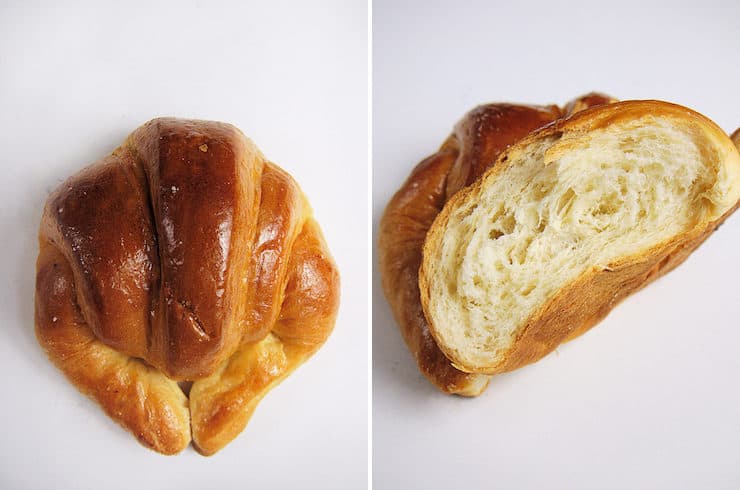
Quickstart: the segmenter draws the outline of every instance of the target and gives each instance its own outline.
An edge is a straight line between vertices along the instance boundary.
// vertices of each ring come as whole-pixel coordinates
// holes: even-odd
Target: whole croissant
[[[259,400],[321,346],[333,328],[339,301],[339,275],[304,195],[290,175],[264,158],[256,147],[234,126],[216,122],[160,118],[140,126],[110,155],[65,181],[47,200],[40,227],[35,306],[37,338],[53,363],[84,393],[97,401],[108,415],[134,434],[142,444],[162,453],[175,454],[191,442],[204,455],[216,453],[243,430]],[[193,382],[188,394],[177,382]]]

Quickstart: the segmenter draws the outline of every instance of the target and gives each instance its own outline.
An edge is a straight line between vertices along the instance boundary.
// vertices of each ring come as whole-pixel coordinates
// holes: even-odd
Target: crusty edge
[[[215,454],[243,431],[263,397],[308,359],[324,344],[334,327],[339,305],[340,289],[339,272],[329,251],[318,223],[308,215],[291,251],[288,282],[279,315],[270,333],[258,342],[246,342],[211,376],[194,382],[190,394],[190,410],[194,446],[202,454],[208,456]]]
[[[175,382],[143,362],[120,353],[97,340],[83,318],[75,301],[73,274],[68,263],[59,250],[42,237],[37,267],[37,277],[35,301],[35,322],[37,339],[49,358],[78,390],[97,402],[112,419],[130,432],[145,446],[167,455],[179,453],[190,443],[190,417],[187,398]]]
[[[383,289],[404,340],[422,374],[443,393],[465,396],[478,396],[486,389],[489,380],[488,376],[465,373],[455,368],[432,339],[422,310],[419,297],[418,276],[423,240],[434,218],[443,206],[448,175],[459,154],[459,143],[455,137],[450,137],[436,153],[425,159],[414,168],[407,180],[390,200],[380,221],[378,237],[379,264]]]
[[[555,349],[559,344],[584,332],[597,323],[621,300],[679,264],[721,224],[740,204],[736,204],[718,219],[700,222],[691,229],[640,254],[621,258],[606,270],[590,270],[557,293],[517,329],[512,347],[492,365],[471,365],[466,363],[438,332],[430,312],[430,277],[434,272],[434,264],[429,263],[436,256],[452,212],[458,205],[481,191],[490,179],[494,179],[516,159],[511,156],[533,142],[547,137],[589,132],[621,121],[648,116],[678,119],[692,129],[702,131],[704,137],[719,145],[726,141],[728,148],[737,153],[722,130],[708,118],[685,107],[661,101],[647,100],[643,101],[627,101],[585,110],[568,119],[560,120],[533,133],[500,155],[496,163],[474,184],[460,191],[449,200],[435,220],[425,240],[419,278],[422,306],[434,340],[456,368],[466,372],[492,375],[512,370],[535,361]]]

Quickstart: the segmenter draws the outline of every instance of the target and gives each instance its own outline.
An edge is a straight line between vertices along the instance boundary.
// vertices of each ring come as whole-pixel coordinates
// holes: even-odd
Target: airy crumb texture
[[[642,113],[639,117],[613,118],[594,127],[588,116],[598,119],[599,109],[535,134],[509,150],[479,182],[451,200],[435,222],[425,244],[421,283],[425,311],[436,340],[455,365],[466,371],[494,373],[514,366],[503,366],[528,325],[537,325],[537,318],[547,304],[557,300],[559,293],[592,270],[608,273],[630,257],[650,256],[650,251],[719,219],[740,200],[740,157],[728,138],[707,120],[685,109],[682,114],[671,105],[664,115],[659,110]],[[611,300],[616,294],[602,295],[596,302]],[[540,357],[558,344],[537,350]],[[594,312],[604,305],[592,304]],[[667,104],[652,102],[660,109]]]

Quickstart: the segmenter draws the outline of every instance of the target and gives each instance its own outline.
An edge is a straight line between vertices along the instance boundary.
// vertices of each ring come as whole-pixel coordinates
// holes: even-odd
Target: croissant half
[[[384,289],[407,344],[425,375],[443,392],[474,396],[484,391],[491,375],[515,369],[539,359],[562,343],[588,330],[625,297],[678,265],[737,208],[740,197],[740,158],[730,139],[711,121],[688,109],[659,101],[630,101],[621,103],[601,94],[588,94],[562,108],[492,104],[477,108],[466,115],[437,153],[420,164],[390,202],[380,223],[380,255]]]
[[[264,159],[258,149],[234,126],[216,122],[160,118],[139,127],[110,155],[67,180],[48,197],[41,222],[35,298],[36,336],[52,362],[83,392],[98,402],[108,415],[134,434],[145,445],[164,454],[178,453],[192,441],[201,454],[210,455],[221,449],[243,430],[260,399],[322,345],[334,326],[339,300],[339,275],[308,204],[296,182],[283,170]],[[177,383],[192,382],[188,396]]]

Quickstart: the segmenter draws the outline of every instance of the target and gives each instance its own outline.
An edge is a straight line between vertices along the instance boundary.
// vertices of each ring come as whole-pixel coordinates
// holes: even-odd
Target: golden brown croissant
[[[442,334],[455,335],[464,327],[444,321],[433,330],[429,316],[428,281],[422,281],[427,296],[421,296],[419,276],[425,240],[431,251],[429,231],[447,202],[463,188],[467,192],[494,163],[506,160],[510,148],[538,129],[548,125],[554,134],[559,128],[560,121],[586,109],[616,102],[611,97],[590,93],[571,102],[561,109],[556,106],[539,107],[492,104],[476,108],[463,118],[437,153],[420,163],[389,203],[381,221],[379,242],[380,264],[384,289],[402,333],[422,372],[443,392],[472,396],[479,395],[487,386],[490,374],[514,368],[535,360],[550,351],[564,339],[575,337],[595,324],[622,298],[678,265],[736,208],[732,206],[723,216],[674,249],[659,250],[666,253],[655,253],[656,263],[639,264],[645,271],[634,269],[609,275],[608,301],[591,298],[590,291],[581,289],[576,297],[562,296],[576,306],[568,317],[561,315],[568,324],[561,329],[564,335],[551,335],[562,323],[557,318],[544,326],[540,323],[526,331],[533,340],[525,342],[517,336],[513,343],[521,352],[519,364],[513,362],[498,370],[462,362],[459,355],[448,346],[441,350],[436,338]],[[472,333],[465,327],[464,340],[459,340],[459,345],[473,342]],[[454,278],[446,277],[437,281],[440,289]],[[461,257],[444,249],[451,257]],[[468,242],[463,240],[460,245],[463,249]],[[437,263],[427,257],[430,266]],[[549,135],[544,129],[537,134]],[[656,103],[656,110],[664,107]]]
[[[339,275],[307,202],[297,184],[285,171],[265,160],[257,148],[236,128],[225,123],[161,118],[150,121],[133,132],[114,153],[70,178],[48,197],[41,223],[35,299],[37,338],[50,358],[81,391],[96,400],[111,417],[133,433],[145,445],[166,455],[180,452],[193,440],[195,447],[206,456],[217,452],[243,430],[259,400],[322,345],[333,328],[339,301]],[[177,383],[183,381],[193,382],[188,396]]]

